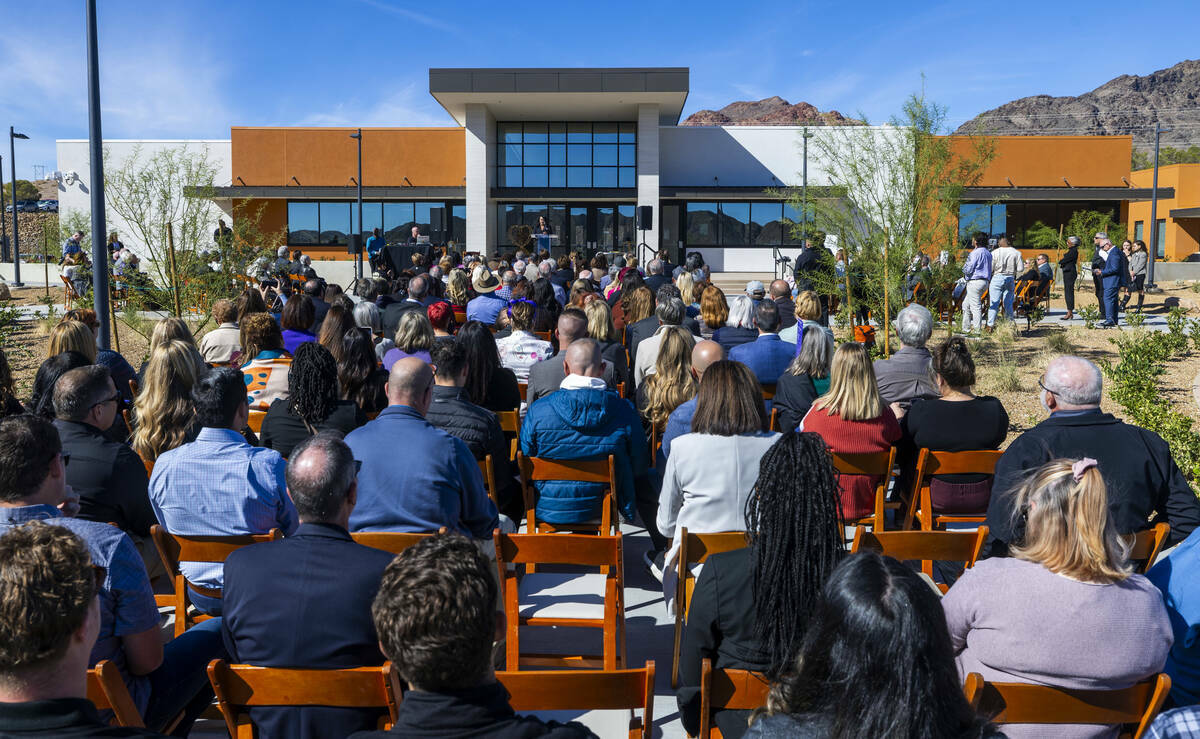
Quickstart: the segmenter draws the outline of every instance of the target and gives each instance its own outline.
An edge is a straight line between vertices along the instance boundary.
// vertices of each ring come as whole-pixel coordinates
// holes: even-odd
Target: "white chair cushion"
[[[602,619],[604,615],[604,597],[606,576],[599,573],[531,573],[521,579],[518,590],[519,612],[520,617],[592,619]]]

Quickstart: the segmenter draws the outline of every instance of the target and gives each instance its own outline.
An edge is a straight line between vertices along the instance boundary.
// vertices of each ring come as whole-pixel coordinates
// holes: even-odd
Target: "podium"
[[[537,251],[545,250],[554,255],[554,249],[559,246],[559,237],[554,234],[534,234],[534,246]]]
[[[412,266],[411,258],[414,253],[420,253],[424,255],[428,265],[432,252],[432,246],[428,244],[389,244],[384,247],[381,256],[381,260],[384,265],[390,267],[396,275]]]

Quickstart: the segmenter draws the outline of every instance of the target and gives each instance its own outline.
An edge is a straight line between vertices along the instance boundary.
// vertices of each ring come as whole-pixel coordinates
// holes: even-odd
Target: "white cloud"
[[[403,126],[445,126],[453,123],[445,112],[441,110],[424,89],[413,83],[407,83],[377,100],[365,101],[354,99],[340,102],[325,110],[309,114],[295,124],[302,126],[367,126],[380,127]]]
[[[384,12],[392,14],[417,23],[443,31],[456,33],[460,30],[449,24],[432,17],[407,8],[397,6],[378,0],[359,0],[363,3]]]

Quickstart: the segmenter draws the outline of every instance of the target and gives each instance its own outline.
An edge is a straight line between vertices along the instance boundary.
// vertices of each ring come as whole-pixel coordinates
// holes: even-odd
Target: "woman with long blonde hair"
[[[64,320],[51,329],[47,358],[55,356],[66,351],[75,351],[88,358],[90,363],[95,363],[97,356],[97,349],[94,336],[89,328],[81,321],[73,320]]]
[[[466,272],[460,269],[453,269],[449,274],[446,291],[447,298],[451,304],[451,306],[457,310],[465,310],[466,306],[470,299],[470,282]]]
[[[696,395],[697,384],[691,372],[691,354],[693,346],[686,330],[677,325],[664,329],[655,366],[655,373],[648,376],[637,391],[637,406],[643,417],[654,429],[661,433],[665,428],[668,417],[677,407]]]
[[[191,331],[182,319],[174,317],[169,317],[158,321],[155,325],[150,338],[149,351],[151,355],[157,347],[172,340],[180,340],[196,348],[196,342]]]
[[[941,601],[961,676],[976,671],[987,681],[1031,683],[1066,688],[1108,690],[1128,687],[1161,671],[1174,637],[1161,593],[1147,578],[1133,573],[1110,511],[1106,484],[1096,459],[1055,459],[1031,471],[1010,495],[1024,525],[1007,557],[992,557],[965,571]],[[1072,737],[1116,735],[1104,726],[1007,724],[1003,727],[1008,737]]]
[[[901,428],[891,409],[882,400],[871,360],[865,346],[854,341],[838,346],[831,363],[829,391],[816,399],[800,424],[800,430],[815,432],[821,435],[835,454],[869,454],[887,451],[901,438]],[[844,514],[847,521],[869,515],[873,509],[875,488],[879,480],[873,476],[842,474],[839,481]]]
[[[192,387],[208,370],[196,348],[182,340],[172,339],[160,344],[152,353],[146,366],[141,389],[134,402],[134,410],[137,420],[131,446],[143,460],[152,461],[164,452],[176,448],[193,439],[199,430],[191,395]]]
[[[602,358],[613,365],[613,374],[617,383],[628,382],[629,368],[625,348],[616,329],[610,306],[603,300],[598,298],[584,302],[582,309],[587,319],[587,335],[597,341],[601,350]]]

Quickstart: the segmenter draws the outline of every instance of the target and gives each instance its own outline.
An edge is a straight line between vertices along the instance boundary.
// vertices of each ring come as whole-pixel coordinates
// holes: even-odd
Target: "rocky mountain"
[[[1185,60],[1173,66],[1144,76],[1122,75],[1082,95],[1058,97],[1037,95],[1015,100],[983,113],[959,128],[956,133],[975,132],[980,126],[984,132],[1000,135],[1070,134],[1079,135],[1133,135],[1135,148],[1153,148],[1155,118],[1172,131],[1161,136],[1163,145],[1177,146],[1200,138],[1200,60]]]
[[[835,109],[824,113],[806,101],[792,104],[777,95],[757,101],[740,101],[732,103],[716,111],[706,109],[695,112],[680,124],[687,126],[733,125],[810,125],[815,126],[838,125],[861,125],[862,121],[845,117]]]

